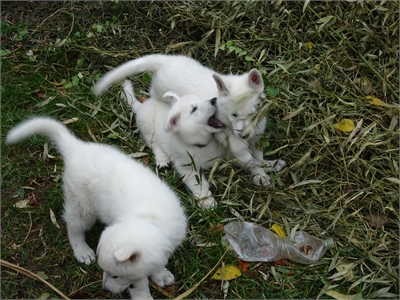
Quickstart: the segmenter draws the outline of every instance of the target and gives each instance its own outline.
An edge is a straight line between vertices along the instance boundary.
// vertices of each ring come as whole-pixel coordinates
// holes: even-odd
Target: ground
[[[4,144],[5,133],[19,122],[33,115],[48,115],[63,121],[80,139],[111,144],[145,162],[173,187],[180,197],[189,219],[188,237],[171,258],[168,267],[175,274],[176,283],[161,290],[150,288],[154,298],[171,298],[191,292],[186,298],[325,298],[350,299],[399,297],[399,28],[398,1],[361,1],[340,2],[226,1],[82,2],[2,2],[1,7],[1,281],[1,298],[60,298],[57,290],[71,298],[129,298],[128,294],[113,295],[101,289],[101,271],[97,264],[80,265],[73,256],[62,217],[61,176],[63,161],[53,146],[40,136],[19,144],[10,146]],[[252,186],[249,173],[225,162],[210,177],[212,191],[220,204],[215,211],[200,211],[174,169],[156,170],[154,156],[144,144],[136,127],[134,113],[117,97],[121,85],[115,84],[103,97],[95,98],[89,89],[102,74],[126,61],[150,53],[186,54],[220,73],[242,73],[257,67],[264,76],[266,98],[258,110],[268,115],[269,120],[261,144],[267,159],[283,158],[289,166],[280,173],[271,175],[273,184],[270,188]],[[253,262],[241,276],[230,281],[225,295],[220,281],[211,279],[214,267],[238,265],[238,258],[221,244],[223,224],[238,218],[269,228],[278,223],[289,236],[294,227],[320,238],[334,238],[337,247],[330,250],[314,265],[304,265],[292,262]],[[132,78],[138,94],[147,95],[151,73]],[[103,225],[99,223],[86,235],[90,245],[95,248]],[[200,237],[205,243],[195,244]]]

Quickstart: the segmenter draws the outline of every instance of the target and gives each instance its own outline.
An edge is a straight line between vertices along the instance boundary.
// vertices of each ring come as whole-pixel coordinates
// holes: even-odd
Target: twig
[[[216,264],[201,280],[195,284],[188,290],[177,297],[172,300],[180,300],[188,297],[193,291],[197,289],[200,284],[219,266],[228,250],[228,248],[223,254],[219,260]]]
[[[38,280],[45,284],[49,287],[59,295],[63,298],[68,300],[70,299],[55,287],[51,284],[37,275],[26,269],[12,263],[6,261],[2,259],[0,259],[0,263],[1,265],[14,270],[24,275],[34,279],[37,280]]]

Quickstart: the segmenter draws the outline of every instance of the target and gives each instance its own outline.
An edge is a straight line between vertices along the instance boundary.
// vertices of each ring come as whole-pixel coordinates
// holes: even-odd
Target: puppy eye
[[[117,276],[111,276],[111,278],[116,279],[119,277]]]
[[[197,106],[194,106],[192,109],[191,113],[193,113],[197,110]]]
[[[236,118],[238,116],[237,113],[233,113],[232,116],[232,117]]]

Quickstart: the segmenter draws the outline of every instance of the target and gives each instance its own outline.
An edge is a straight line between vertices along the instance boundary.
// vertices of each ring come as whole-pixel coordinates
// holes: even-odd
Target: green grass
[[[296,226],[318,237],[333,237],[338,247],[328,251],[320,261],[312,266],[292,263],[288,266],[253,262],[246,273],[229,283],[227,298],[277,299],[312,298],[332,298],[332,291],[361,298],[399,298],[399,74],[398,3],[394,1],[378,2],[310,2],[303,12],[303,2],[267,3],[263,1],[247,2],[121,2],[25,2],[21,4],[2,3],[1,45],[1,259],[20,266],[34,273],[43,272],[47,281],[70,297],[99,298],[128,298],[128,293],[113,295],[101,289],[101,271],[97,264],[80,265],[73,256],[62,217],[62,194],[60,177],[64,161],[49,143],[48,154],[44,154],[46,139],[37,136],[14,146],[5,145],[4,138],[8,131],[19,122],[34,115],[48,115],[60,120],[76,119],[67,126],[81,139],[114,145],[127,153],[145,152],[151,168],[155,169],[154,156],[141,139],[132,112],[118,98],[119,86],[115,85],[103,96],[96,99],[90,92],[91,85],[104,73],[129,59],[150,53],[180,53],[189,55],[221,73],[241,73],[256,67],[264,74],[267,98],[259,110],[268,113],[270,119],[262,143],[267,159],[283,158],[289,166],[279,174],[272,174],[273,186],[269,188],[253,186],[247,172],[223,162],[210,181],[212,191],[220,205],[215,211],[200,211],[174,169],[158,170],[159,174],[178,192],[189,218],[188,238],[171,258],[168,267],[175,275],[177,283],[161,291],[151,288],[154,299],[179,296],[200,282],[222,257],[225,265],[237,265],[238,259],[221,244],[222,233],[212,229],[238,217],[268,227],[277,222],[288,232]],[[57,294],[44,284],[12,269],[1,266],[1,298],[59,298]],[[220,282],[206,278],[187,298],[224,298]],[[333,127],[343,118],[351,119],[360,129],[352,136]],[[146,94],[150,85],[145,75],[132,78],[137,94]],[[88,243],[95,249],[103,225],[98,223],[87,234]],[[367,220],[377,212],[388,219],[383,228],[377,228]],[[351,263],[352,277],[338,276],[336,267]],[[32,199],[34,194],[38,204],[22,208],[13,207],[19,200]],[[200,235],[213,246],[201,247],[193,245],[192,238]],[[377,97],[388,106],[375,106],[365,96]],[[60,230],[52,223],[50,209],[54,212]]]

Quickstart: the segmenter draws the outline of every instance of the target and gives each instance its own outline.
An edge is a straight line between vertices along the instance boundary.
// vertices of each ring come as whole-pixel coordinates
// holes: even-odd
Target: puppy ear
[[[176,110],[172,109],[170,115],[169,115],[166,123],[164,128],[166,132],[167,131],[177,132],[178,130],[178,123],[180,119],[180,115],[181,115],[179,111],[174,111]]]
[[[221,95],[226,96],[228,96],[230,93],[228,89],[223,81],[223,79],[219,75],[214,73],[213,75],[213,79],[215,80],[217,87],[217,88]]]
[[[163,101],[172,105],[173,104],[177,102],[179,98],[179,96],[174,93],[170,91],[169,91],[165,93],[162,98]]]
[[[126,248],[123,248],[119,249],[114,252],[114,259],[115,257],[116,261],[121,262],[129,261],[132,263],[136,261],[139,255],[137,252],[130,250]]]
[[[264,88],[264,84],[261,73],[256,69],[253,69],[249,72],[248,77],[248,82],[250,87],[255,90],[259,92],[262,92]]]

